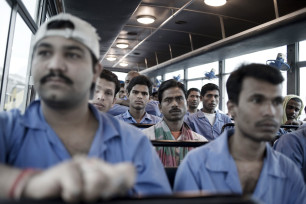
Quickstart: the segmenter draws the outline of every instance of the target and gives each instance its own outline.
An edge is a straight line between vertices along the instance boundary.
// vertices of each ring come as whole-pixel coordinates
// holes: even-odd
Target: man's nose
[[[265,106],[266,107],[264,111],[266,112],[264,113],[270,116],[274,116],[275,115],[277,110],[276,111],[276,107],[270,102],[267,102]]]
[[[104,94],[102,92],[98,92],[100,93],[97,93],[97,99],[99,100],[103,100],[104,98]]]
[[[56,71],[60,71],[64,72],[67,71],[67,67],[64,59],[62,55],[57,53],[55,54],[49,59],[48,68],[48,69]]]

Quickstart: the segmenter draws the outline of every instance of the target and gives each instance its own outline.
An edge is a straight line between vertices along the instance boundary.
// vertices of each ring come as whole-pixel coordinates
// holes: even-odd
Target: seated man
[[[274,145],[274,149],[282,153],[291,159],[301,170],[302,174],[303,174],[305,183],[306,183],[306,124],[304,124],[297,130],[286,134],[281,137],[276,141]]]
[[[284,98],[283,107],[283,112],[284,112],[282,120],[282,124],[285,125],[302,125],[303,123],[302,121],[298,120],[298,119],[302,112],[304,107],[302,99],[299,96],[295,95],[288,95]]]
[[[149,97],[152,91],[152,84],[150,80],[145,76],[143,75],[139,75],[141,76],[134,77],[130,82],[127,88],[127,96],[129,100],[129,110],[128,110],[124,113],[117,116],[115,117],[118,119],[124,121],[128,123],[151,124],[155,124],[160,121],[162,119],[158,117],[147,113],[145,110],[146,105],[149,101]]]
[[[67,14],[60,14],[49,19],[39,28],[33,40],[31,65],[35,88],[41,99],[30,104],[24,114],[15,109],[9,112],[0,112],[0,198],[8,198],[19,199],[20,197],[40,199],[47,198],[62,198],[67,202],[88,201],[93,201],[103,197],[109,197],[129,191],[129,195],[170,194],[171,190],[163,166],[146,136],[138,129],[125,124],[106,114],[102,114],[92,105],[88,103],[91,88],[94,84],[102,69],[98,61],[100,53],[98,36],[94,27],[77,17]],[[112,164],[123,163],[128,164],[114,169]],[[137,178],[133,179],[135,170]],[[84,155],[76,159],[76,155]],[[124,174],[122,169],[126,169]]]
[[[187,92],[187,105],[188,109],[186,115],[189,115],[197,112],[201,110],[197,109],[199,105],[200,101],[200,90],[196,88],[190,88]]]
[[[118,98],[121,99],[125,100],[128,98],[126,98],[125,83],[123,82],[124,83],[120,83],[120,89],[118,93]]]
[[[116,116],[125,113],[129,108],[129,99],[127,98],[120,98],[122,99],[117,99],[115,103],[112,107],[108,112],[110,114],[114,116]],[[125,93],[127,93],[127,87],[132,79],[135,77],[141,75],[136,71],[130,71],[126,76],[124,85]]]
[[[105,69],[101,72],[101,73],[99,78],[97,80],[93,98],[92,103],[99,111],[103,112],[107,112],[114,104],[116,100],[116,97],[115,97],[119,90],[120,84],[118,79],[116,75],[110,71]]]
[[[282,87],[283,77],[279,70],[266,65],[256,64],[243,65],[231,73],[226,84],[229,99],[228,104],[228,109],[235,119],[235,129],[228,130],[215,140],[190,152],[179,167],[175,179],[174,189],[176,192],[189,191],[217,193],[231,193],[245,195],[251,195],[254,199],[258,200],[262,203],[295,204],[306,203],[306,189],[301,172],[293,162],[285,156],[273,150],[267,142],[272,140],[280,125],[281,118],[283,113],[282,108]]]
[[[231,118],[215,109],[217,108],[219,101],[219,88],[216,84],[208,83],[202,87],[201,91],[201,95],[200,97],[203,104],[203,108],[199,111],[185,118],[185,122],[189,125],[192,130],[204,136],[209,140],[213,140],[221,134],[222,126],[228,123],[232,123]]]
[[[169,79],[171,80],[164,81],[159,88],[158,95],[159,103],[160,103],[159,107],[163,115],[163,120],[155,125],[151,127],[144,130],[143,131],[148,137],[151,140],[174,140],[203,141],[207,141],[206,138],[192,131],[189,127],[183,120],[185,114],[187,109],[186,100],[186,93],[185,88],[183,84],[173,79]],[[185,147],[157,147],[156,149],[159,156],[161,160],[165,167],[175,167],[179,165],[184,157],[191,148]]]

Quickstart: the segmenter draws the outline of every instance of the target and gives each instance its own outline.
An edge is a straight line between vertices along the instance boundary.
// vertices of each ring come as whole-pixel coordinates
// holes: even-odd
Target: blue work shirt
[[[105,113],[100,113],[93,105],[89,104],[90,109],[99,123],[98,128],[88,154],[88,157],[97,157],[110,163],[129,162],[133,163],[137,172],[137,177],[133,188],[130,193],[135,195],[170,194],[171,190],[168,180],[161,162],[147,137],[139,130]],[[55,165],[66,160],[71,159],[71,156],[63,144],[60,139],[46,121],[41,108],[40,101],[34,101],[27,109],[23,116],[20,111],[15,109],[9,112],[0,112],[0,163],[6,164],[20,168],[35,168],[44,169]]]
[[[218,137],[221,134],[222,126],[228,123],[232,123],[231,119],[227,115],[223,114],[218,111],[216,111],[216,115],[215,120],[213,125],[211,125],[209,121],[201,110],[197,112],[188,116],[189,117],[184,118],[185,121],[193,131],[201,135],[202,135],[209,140],[213,140]]]
[[[228,130],[215,140],[201,147],[199,147],[189,152],[177,170],[174,187],[174,191],[178,192],[187,191],[201,191],[213,193],[226,193],[241,194],[243,193],[240,181],[236,164],[229,151],[228,144],[228,138],[233,134],[234,130]],[[266,153],[261,172],[252,196],[255,199],[267,204],[297,204],[306,203],[306,190],[300,170],[295,165],[292,161],[280,153],[273,150],[267,142],[266,145]]]
[[[128,109],[129,111],[129,107],[117,104],[115,104],[112,106],[113,107],[109,109],[107,113],[112,115],[115,116],[119,115],[127,111]]]
[[[291,132],[288,133],[280,137],[274,145],[274,149],[282,153],[291,159],[301,170],[304,177],[305,184],[306,182],[306,124],[303,124],[298,130]]]
[[[146,113],[145,114],[139,123],[140,124],[155,124],[162,120],[162,118],[158,117],[157,116]],[[137,122],[130,113],[131,112],[127,111],[126,112],[117,116],[114,116],[118,119],[125,122],[130,123],[137,123]]]
[[[152,115],[154,115],[162,118],[163,116],[164,115],[160,112],[159,105],[159,101],[151,100],[146,104],[145,111],[148,113]]]

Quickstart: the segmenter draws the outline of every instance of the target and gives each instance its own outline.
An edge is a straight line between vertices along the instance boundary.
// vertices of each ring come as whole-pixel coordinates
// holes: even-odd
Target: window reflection
[[[13,43],[11,59],[10,61],[9,76],[6,92],[4,110],[9,110],[13,108],[17,108],[21,109],[23,102],[26,98],[24,95],[24,91],[27,71],[29,55],[31,38],[32,34],[28,27],[19,15],[18,13],[17,15]]]
[[[0,60],[0,82],[2,82],[2,78],[4,63],[5,52],[6,48],[8,31],[9,22],[11,9],[7,3],[6,1],[0,1],[0,11],[1,15],[0,22]],[[1,88],[1,84],[3,83],[0,83],[0,90]]]

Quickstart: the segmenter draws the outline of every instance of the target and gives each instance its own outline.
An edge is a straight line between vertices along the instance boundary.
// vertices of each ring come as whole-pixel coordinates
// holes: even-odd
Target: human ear
[[[229,100],[227,103],[228,113],[234,118],[236,115],[236,108],[235,110],[236,104],[234,103]]]

